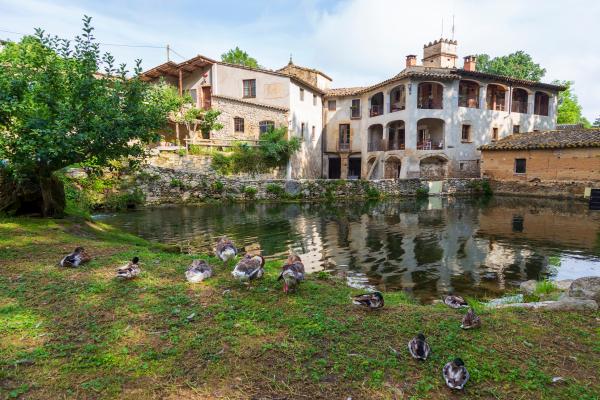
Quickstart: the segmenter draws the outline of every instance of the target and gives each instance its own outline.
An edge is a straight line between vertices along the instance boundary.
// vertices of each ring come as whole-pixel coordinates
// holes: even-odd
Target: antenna
[[[289,64],[293,64],[292,57],[292,53],[290,53]]]
[[[442,16],[441,29],[441,36],[439,37],[443,38],[444,34],[444,19]]]
[[[452,40],[454,40],[455,30],[455,21],[454,23],[455,17],[453,13],[452,22]]]
[[[167,62],[171,61],[170,60],[170,45],[168,44],[166,45],[167,57]]]

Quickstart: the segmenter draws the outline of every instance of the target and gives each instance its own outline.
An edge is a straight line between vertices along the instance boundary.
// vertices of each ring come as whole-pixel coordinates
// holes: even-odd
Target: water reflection
[[[600,273],[600,213],[589,212],[584,204],[544,200],[498,198],[486,200],[433,198],[423,201],[352,202],[337,204],[236,204],[216,206],[159,208],[103,217],[105,221],[152,240],[177,244],[209,252],[217,236],[226,234],[243,246],[259,244],[265,256],[282,258],[291,248],[301,254],[309,272],[324,269],[343,275],[351,286],[371,286],[386,290],[402,289],[425,301],[449,292],[456,292],[465,295],[497,295],[524,280],[560,276],[561,264],[565,264],[569,278]]]

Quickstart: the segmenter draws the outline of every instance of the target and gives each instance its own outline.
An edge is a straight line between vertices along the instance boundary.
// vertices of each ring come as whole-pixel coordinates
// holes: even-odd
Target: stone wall
[[[137,176],[135,186],[145,194],[147,205],[197,203],[217,199],[237,200],[239,201],[257,199],[266,200],[273,199],[299,199],[308,200],[349,198],[354,197],[375,197],[380,195],[393,196],[411,196],[416,194],[419,187],[428,187],[428,182],[417,179],[364,181],[360,180],[302,180],[262,179],[225,178],[212,174],[200,174],[155,167],[148,167]],[[443,194],[466,194],[471,193],[473,179],[449,179],[444,181]]]
[[[541,181],[537,180],[529,181],[500,181],[490,180],[490,185],[494,193],[500,195],[512,195],[538,197],[558,198],[565,199],[584,199],[584,192],[586,187],[596,188],[600,188],[600,183],[591,181]]]
[[[222,130],[210,133],[212,138],[234,138],[255,139],[259,139],[259,123],[262,121],[273,121],[276,127],[284,126],[288,128],[288,112],[278,108],[265,106],[256,104],[252,104],[248,101],[244,101],[218,96],[213,96],[212,103],[212,107],[222,112],[217,120],[224,126]],[[244,119],[244,133],[235,132],[234,127],[234,117],[240,117]]]

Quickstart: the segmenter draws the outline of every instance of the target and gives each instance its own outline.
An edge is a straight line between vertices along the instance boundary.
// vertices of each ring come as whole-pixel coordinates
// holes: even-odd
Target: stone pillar
[[[486,110],[487,108],[486,102],[487,96],[487,85],[480,85],[479,102],[479,109],[482,110]]]
[[[341,153],[340,156],[341,160],[340,161],[341,166],[340,177],[342,179],[346,179],[348,178],[349,160],[349,154],[347,153]]]

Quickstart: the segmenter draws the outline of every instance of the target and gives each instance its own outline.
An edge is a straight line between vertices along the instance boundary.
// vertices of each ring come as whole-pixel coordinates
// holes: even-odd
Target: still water
[[[571,279],[583,276],[600,275],[600,212],[589,212],[585,204],[565,201],[496,197],[490,199],[436,198],[398,201],[285,204],[228,204],[191,207],[183,206],[148,209],[112,215],[97,215],[98,219],[150,240],[180,245],[185,251],[211,251],[217,237],[227,235],[241,247],[254,248],[259,246],[266,258],[283,258],[291,248],[301,255],[308,271],[328,270],[343,277],[351,286],[406,291],[422,301],[430,301],[446,293],[487,297],[497,296],[527,279]]]

